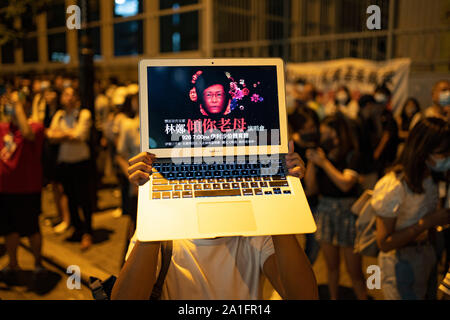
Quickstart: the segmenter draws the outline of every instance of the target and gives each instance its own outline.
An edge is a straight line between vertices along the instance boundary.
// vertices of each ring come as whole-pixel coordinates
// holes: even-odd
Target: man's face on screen
[[[216,114],[223,113],[225,108],[225,94],[224,87],[220,84],[216,84],[209,87],[204,90],[203,95],[205,106],[206,111],[210,114]]]

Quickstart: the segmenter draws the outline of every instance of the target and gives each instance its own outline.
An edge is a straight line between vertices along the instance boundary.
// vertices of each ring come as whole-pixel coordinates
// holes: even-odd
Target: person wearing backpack
[[[318,299],[318,286],[311,266],[306,255],[294,235],[277,235],[275,236],[243,237],[224,237],[211,239],[185,240],[173,240],[172,245],[171,263],[167,271],[161,294],[161,300],[205,300],[209,299],[232,300],[245,300],[262,299],[264,276],[269,280],[274,288],[285,299]],[[156,280],[156,275],[163,259],[158,260],[161,242],[142,242],[132,239],[126,262],[113,286],[111,296],[112,300],[129,300],[148,299]],[[129,160],[129,181],[134,184],[143,184],[148,181],[155,155],[143,152]],[[293,143],[291,143],[286,160],[291,175],[301,178],[304,172],[304,165],[299,155],[293,152]]]
[[[450,126],[446,121],[435,118],[427,118],[421,120],[411,131],[397,165],[376,184],[370,203],[376,216],[376,233],[377,243],[380,250],[378,257],[378,262],[381,269],[381,285],[386,300],[401,300],[424,299],[429,298],[430,293],[436,292],[436,274],[433,270],[436,266],[436,253],[429,236],[434,232],[436,226],[450,224],[450,218],[449,209],[438,207],[438,187],[433,177],[440,172],[446,172],[449,168],[450,146]]]

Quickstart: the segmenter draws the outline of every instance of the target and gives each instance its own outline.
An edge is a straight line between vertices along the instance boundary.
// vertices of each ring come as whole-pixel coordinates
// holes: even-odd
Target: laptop
[[[149,181],[139,187],[137,225],[136,235],[139,241],[159,241],[181,239],[197,239],[230,236],[252,236],[311,233],[317,229],[299,178],[288,176],[285,159],[288,149],[284,62],[280,59],[145,59],[139,62],[140,133],[141,151],[153,153],[157,158]]]

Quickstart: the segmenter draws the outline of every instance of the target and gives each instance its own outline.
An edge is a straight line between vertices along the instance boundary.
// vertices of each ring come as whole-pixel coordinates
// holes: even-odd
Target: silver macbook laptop
[[[316,227],[299,178],[288,176],[285,159],[288,149],[284,64],[281,59],[150,59],[141,61],[139,65],[141,150],[155,154],[157,158],[150,180],[139,188],[137,226],[137,238],[141,241],[210,238],[226,236],[246,236],[311,233],[316,231]]]

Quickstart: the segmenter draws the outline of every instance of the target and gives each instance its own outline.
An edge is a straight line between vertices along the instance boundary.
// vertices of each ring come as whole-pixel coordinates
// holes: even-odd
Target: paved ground
[[[43,194],[43,213],[41,217],[42,232],[44,237],[43,246],[44,265],[49,271],[46,278],[40,280],[37,288],[32,273],[33,261],[32,256],[27,249],[28,245],[27,239],[22,239],[22,245],[19,249],[19,263],[23,270],[16,281],[5,282],[0,279],[0,299],[16,299],[20,300],[27,299],[39,300],[44,299],[91,299],[90,290],[83,285],[79,290],[68,290],[66,283],[69,275],[65,272],[68,266],[75,265],[80,267],[82,279],[86,283],[89,276],[95,276],[103,280],[111,274],[117,275],[121,267],[126,246],[126,238],[129,220],[124,216],[117,218],[113,215],[114,210],[120,203],[120,193],[115,189],[104,189],[99,192],[98,204],[100,211],[93,214],[94,244],[87,252],[82,252],[79,247],[79,243],[72,243],[65,240],[71,233],[70,229],[61,235],[54,234],[49,224],[56,219],[56,212],[50,190],[46,189]],[[326,270],[322,254],[320,253],[313,267],[319,284],[321,299],[328,299],[328,292],[326,284]],[[343,299],[355,299],[354,295],[351,289],[351,283],[342,258],[340,286],[340,294]],[[0,269],[7,265],[7,260],[3,243],[0,241]],[[374,290],[369,293],[374,299],[383,299],[380,290]],[[370,264],[376,264],[376,259],[364,259],[364,271]],[[265,288],[270,288],[266,283]],[[299,238],[301,244],[303,239]]]
[[[90,275],[103,279],[112,274],[118,275],[122,264],[124,252],[126,248],[126,239],[129,220],[125,215],[118,218],[113,216],[114,209],[120,204],[120,193],[114,189],[106,189],[99,192],[98,207],[102,210],[93,214],[94,245],[85,252],[80,251],[80,243],[65,241],[74,231],[70,229],[62,234],[55,234],[52,230],[50,223],[56,221],[56,211],[50,190],[46,189],[43,193],[43,213],[41,217],[41,228],[43,236],[43,245],[44,267],[50,271],[40,279],[38,283],[39,288],[35,288],[37,284],[33,280],[32,270],[34,265],[33,258],[29,250],[28,239],[23,238],[18,253],[20,267],[24,270],[19,275],[19,279],[11,280],[0,279],[0,299],[33,299],[37,300],[44,299],[52,300],[69,299],[91,299],[90,290],[82,284],[81,289],[68,290],[66,283],[69,276],[66,272],[68,266],[75,265],[80,268],[82,279],[86,284]],[[8,264],[3,239],[0,239],[0,270]]]

